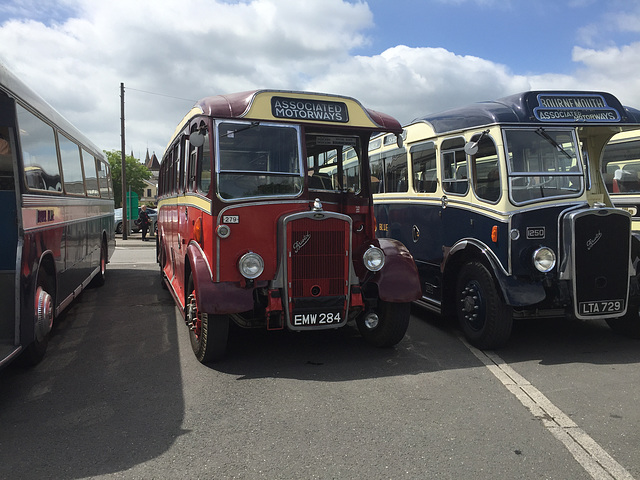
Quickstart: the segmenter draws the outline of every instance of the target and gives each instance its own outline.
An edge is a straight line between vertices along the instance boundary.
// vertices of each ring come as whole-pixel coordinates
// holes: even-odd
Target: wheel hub
[[[477,285],[470,283],[463,289],[461,297],[461,311],[466,322],[475,330],[481,329],[484,324],[484,318],[481,314],[482,299]]]
[[[53,303],[51,295],[41,287],[38,287],[36,294],[36,302],[35,311],[36,315],[35,324],[35,333],[38,341],[43,341],[46,336],[48,335],[52,328],[53,324]]]
[[[194,332],[198,337],[199,333],[199,320],[196,302],[195,294],[193,293],[188,297],[188,302],[186,314],[186,323],[189,329]]]

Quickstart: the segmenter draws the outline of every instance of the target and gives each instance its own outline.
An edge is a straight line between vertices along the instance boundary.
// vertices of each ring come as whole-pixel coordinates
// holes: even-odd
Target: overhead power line
[[[164,97],[169,98],[177,99],[191,102],[195,103],[197,100],[190,99],[179,97],[164,94],[153,92],[137,89],[129,87],[126,87],[127,90],[130,90],[148,94]]]

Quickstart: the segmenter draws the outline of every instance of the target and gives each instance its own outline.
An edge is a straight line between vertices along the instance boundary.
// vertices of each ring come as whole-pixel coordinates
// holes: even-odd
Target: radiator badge
[[[303,237],[301,240],[294,242],[293,247],[294,253],[298,253],[301,248],[308,243],[311,237],[311,235],[308,231]]]
[[[589,239],[586,243],[586,245],[588,250],[591,250],[600,239],[602,237],[602,233],[599,231],[595,236],[593,239]]]

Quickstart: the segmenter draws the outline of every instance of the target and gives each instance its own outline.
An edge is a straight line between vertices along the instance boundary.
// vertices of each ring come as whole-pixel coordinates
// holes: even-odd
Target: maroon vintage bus
[[[390,132],[400,136],[403,128],[392,117],[366,109],[353,98],[313,93],[264,90],[202,98],[177,126],[161,162],[159,187],[157,248],[162,277],[189,327],[193,349],[200,362],[214,361],[225,355],[230,320],[240,326],[300,331],[337,328],[354,322],[366,340],[377,346],[391,346],[403,339],[409,322],[411,302],[421,297],[417,270],[407,249],[395,239],[376,239],[367,155],[369,139],[373,133]]]

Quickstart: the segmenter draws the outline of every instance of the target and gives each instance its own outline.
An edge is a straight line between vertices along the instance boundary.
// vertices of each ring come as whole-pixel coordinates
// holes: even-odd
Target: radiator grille
[[[309,218],[301,218],[288,223],[289,268],[290,298],[346,295],[347,289],[349,250],[349,223],[340,219],[332,218],[321,220],[316,220]]]

